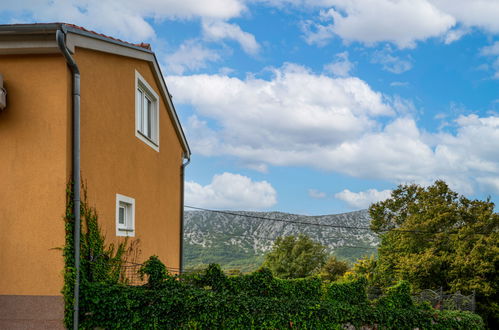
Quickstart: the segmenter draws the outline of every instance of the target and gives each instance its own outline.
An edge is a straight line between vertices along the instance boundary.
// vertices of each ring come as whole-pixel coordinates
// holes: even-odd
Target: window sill
[[[135,135],[138,138],[148,145],[156,151],[159,152],[159,143],[156,142],[152,140],[139,131],[137,130]]]

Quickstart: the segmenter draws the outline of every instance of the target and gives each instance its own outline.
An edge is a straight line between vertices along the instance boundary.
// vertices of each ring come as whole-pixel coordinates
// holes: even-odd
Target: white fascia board
[[[43,54],[60,53],[54,34],[21,35],[0,35],[0,54],[29,54],[38,53]]]

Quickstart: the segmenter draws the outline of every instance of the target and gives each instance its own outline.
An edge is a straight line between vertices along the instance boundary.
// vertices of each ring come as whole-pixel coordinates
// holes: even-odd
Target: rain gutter
[[[80,218],[80,134],[80,72],[76,63],[66,46],[64,26],[56,31],[56,41],[61,52],[64,56],[69,67],[72,73],[72,104],[73,126],[72,151],[72,165],[73,200],[74,224],[74,248],[75,270],[76,274],[74,287],[73,328],[78,330],[79,322],[79,297],[80,275],[80,233],[81,229]]]

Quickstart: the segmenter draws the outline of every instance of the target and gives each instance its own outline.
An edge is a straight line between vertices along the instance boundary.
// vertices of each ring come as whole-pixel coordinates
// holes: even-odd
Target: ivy
[[[267,268],[248,275],[228,276],[223,273],[218,265],[210,265],[204,272],[180,277],[163,272],[159,259],[153,255],[145,264],[143,271],[150,276],[157,272],[159,281],[138,287],[105,283],[87,283],[85,304],[87,313],[82,321],[83,328],[116,328],[133,329],[137,328],[166,329],[276,329],[290,328],[311,329],[340,329],[347,324],[358,328],[366,326],[388,329],[411,329],[415,328],[436,329],[484,329],[481,317],[470,312],[442,311],[435,310],[427,305],[414,305],[410,297],[410,288],[407,282],[402,282],[387,290],[386,295],[374,303],[368,301],[366,297],[367,280],[361,279],[347,282],[323,284],[319,278],[307,278],[296,280],[285,280],[274,277]]]
[[[83,182],[81,185],[82,197],[80,204],[81,235],[80,246],[80,297],[84,294],[83,289],[87,283],[103,282],[112,285],[117,284],[120,280],[122,266],[127,245],[127,239],[116,246],[112,243],[107,245],[105,242],[105,237],[101,232],[97,212],[94,208],[89,206],[86,186]],[[64,323],[67,328],[73,328],[74,284],[75,284],[76,274],[74,254],[74,242],[75,222],[72,183],[68,182],[66,189],[66,210],[64,218],[65,224],[65,245],[63,249],[64,265],[64,285],[62,291],[65,304]],[[85,313],[85,305],[80,303],[80,313]]]

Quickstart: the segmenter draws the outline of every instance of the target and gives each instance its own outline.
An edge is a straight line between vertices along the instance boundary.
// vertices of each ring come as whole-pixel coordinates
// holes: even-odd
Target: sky
[[[391,190],[401,184],[429,185],[438,179],[445,180],[452,189],[470,198],[498,200],[499,194],[499,18],[499,0],[141,0],[0,0],[0,23],[68,22],[131,42],[150,42],[159,61],[193,154],[186,171],[185,198],[188,205],[216,209],[278,211],[311,215],[339,213],[366,208],[373,202],[389,198]]]

